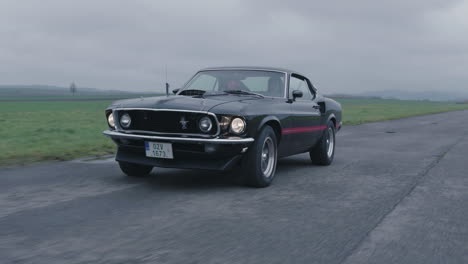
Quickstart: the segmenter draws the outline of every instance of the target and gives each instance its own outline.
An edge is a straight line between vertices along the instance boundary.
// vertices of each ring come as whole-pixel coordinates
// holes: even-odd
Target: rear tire
[[[258,188],[268,187],[272,182],[274,178],[277,164],[277,140],[276,135],[272,127],[266,125],[261,131],[254,143],[253,142],[242,161],[242,174],[244,177],[244,181],[246,185]]]
[[[336,140],[335,139],[335,127],[333,122],[329,121],[326,129],[320,140],[315,147],[311,149],[309,153],[312,163],[316,165],[327,166],[331,164],[334,158]]]
[[[153,167],[144,165],[137,164],[125,162],[119,162],[119,165],[121,169],[127,176],[134,177],[142,177],[146,176],[152,171]]]

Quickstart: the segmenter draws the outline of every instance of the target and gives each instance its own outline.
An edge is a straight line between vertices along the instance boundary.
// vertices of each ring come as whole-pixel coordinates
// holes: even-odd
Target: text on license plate
[[[168,143],[150,142],[145,142],[145,146],[146,156],[149,157],[160,158],[169,159],[173,159],[172,143]]]

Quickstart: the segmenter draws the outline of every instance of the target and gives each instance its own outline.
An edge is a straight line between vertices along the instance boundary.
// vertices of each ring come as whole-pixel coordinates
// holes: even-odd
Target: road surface
[[[329,167],[312,166],[306,153],[280,160],[274,185],[264,189],[247,188],[240,185],[235,174],[155,168],[151,177],[140,179],[125,178],[113,160],[79,160],[64,162],[34,164],[23,167],[2,168],[0,175],[0,263],[7,263],[302,263],[468,263],[468,111],[448,113],[346,127],[338,134],[335,162]]]

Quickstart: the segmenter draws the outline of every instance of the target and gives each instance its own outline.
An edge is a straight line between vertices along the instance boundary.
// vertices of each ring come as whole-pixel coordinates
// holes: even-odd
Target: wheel
[[[119,165],[121,169],[127,176],[136,177],[141,177],[145,176],[149,174],[153,168],[152,166],[149,166],[131,163],[125,162],[119,162]]]
[[[274,130],[269,126],[265,126],[242,160],[242,173],[244,176],[245,183],[250,186],[260,188],[269,186],[273,181],[275,174],[277,162],[277,139]]]
[[[310,156],[312,163],[318,165],[327,166],[331,164],[334,158],[335,146],[336,141],[335,138],[335,127],[333,122],[329,120],[327,128],[322,137],[315,147],[310,150]]]

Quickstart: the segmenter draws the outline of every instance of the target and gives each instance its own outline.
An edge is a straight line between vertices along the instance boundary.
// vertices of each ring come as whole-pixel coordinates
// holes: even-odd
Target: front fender
[[[272,126],[275,131],[277,137],[278,143],[281,139],[281,135],[282,127],[280,120],[277,117],[272,115],[268,115],[260,119],[259,120],[257,124],[255,126],[256,128],[254,134],[255,135],[251,135],[256,138],[257,136],[260,132],[262,127],[266,125],[267,124],[271,126]]]

